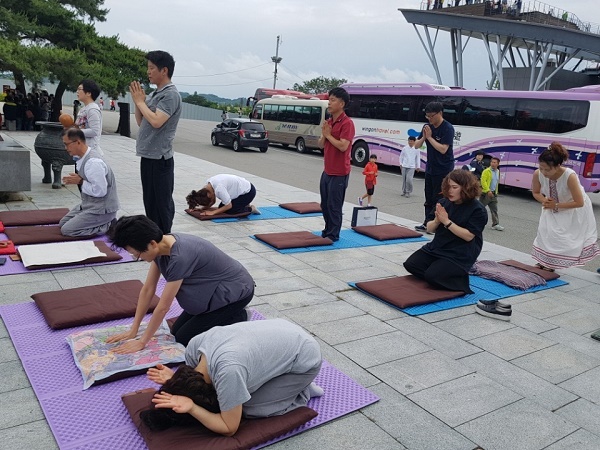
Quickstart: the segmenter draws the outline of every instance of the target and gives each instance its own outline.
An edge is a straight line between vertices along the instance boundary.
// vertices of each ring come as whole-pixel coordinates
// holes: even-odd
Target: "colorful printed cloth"
[[[540,276],[534,273],[524,270],[502,264],[494,261],[482,260],[475,263],[470,270],[470,274],[479,276],[486,279],[497,281],[517,289],[524,290],[541,285],[546,285],[546,281]]]
[[[166,364],[179,363],[185,361],[185,347],[175,341],[174,336],[170,334],[168,324],[164,320],[156,333],[143,350],[132,354],[121,355],[110,351],[122,343],[109,344],[105,342],[109,336],[128,331],[131,326],[123,325],[100,329],[88,330],[72,334],[67,337],[67,341],[72,351],[75,363],[82,373],[84,382],[83,389],[87,389],[96,382],[107,378],[118,373],[143,369],[154,367],[157,363]],[[146,328],[147,324],[142,322],[138,335],[142,334]]]

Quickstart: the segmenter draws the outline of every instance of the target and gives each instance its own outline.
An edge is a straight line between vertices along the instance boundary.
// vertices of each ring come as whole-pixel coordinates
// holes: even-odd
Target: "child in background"
[[[378,174],[378,168],[376,163],[377,159],[377,155],[371,155],[367,164],[362,172],[365,177],[366,194],[361,197],[359,197],[358,202],[360,206],[363,206],[363,200],[367,197],[368,206],[371,207],[371,199],[374,192],[374,188]]]
[[[408,143],[402,150],[399,163],[402,173],[403,178],[402,191],[402,196],[409,198],[413,190],[413,178],[416,171],[420,171],[420,150],[414,147],[416,139],[413,135],[408,138]]]

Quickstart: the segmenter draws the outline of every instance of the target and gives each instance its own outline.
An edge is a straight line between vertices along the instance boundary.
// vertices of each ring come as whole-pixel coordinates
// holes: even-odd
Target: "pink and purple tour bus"
[[[559,141],[569,150],[570,160],[565,164],[577,173],[586,192],[600,192],[600,161],[598,156],[600,138],[600,86],[590,86],[560,91],[524,91],[468,90],[424,83],[349,83],[342,86],[349,92],[351,100],[346,112],[355,122],[356,134],[352,149],[352,160],[355,165],[364,166],[372,154],[377,154],[378,162],[398,167],[400,153],[409,136],[418,136],[425,122],[424,106],[431,101],[440,101],[444,107],[444,117],[455,127],[454,146],[455,166],[459,168],[469,163],[480,150],[486,153],[488,162],[491,155],[500,158],[501,185],[529,189],[539,154],[553,141]],[[424,146],[421,150],[422,169],[426,162],[426,154]]]

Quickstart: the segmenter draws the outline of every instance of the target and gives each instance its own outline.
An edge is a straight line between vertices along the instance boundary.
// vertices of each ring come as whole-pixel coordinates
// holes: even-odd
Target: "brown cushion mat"
[[[300,248],[312,246],[321,246],[332,245],[333,241],[328,238],[323,238],[308,231],[300,231],[298,232],[266,233],[262,234],[256,234],[255,237],[260,240],[278,249]]]
[[[219,219],[226,218],[237,218],[246,217],[250,215],[251,211],[234,214],[220,214],[208,216],[202,214],[203,210],[198,210],[186,209],[185,212],[194,217],[202,221],[207,220]]]
[[[320,204],[316,202],[297,202],[295,203],[285,203],[279,204],[280,207],[285,209],[290,210],[299,214],[321,213],[322,211]]]
[[[536,266],[529,265],[513,260],[507,260],[503,261],[497,261],[500,263],[509,266],[514,267],[534,273],[542,277],[545,281],[549,281],[560,278],[558,273],[545,270],[540,268]]]
[[[42,313],[49,326],[55,330],[130,317],[135,315],[138,297],[143,284],[140,280],[128,280],[123,281],[63,290],[38,293],[31,296]],[[160,299],[155,295],[151,302],[149,311],[153,311]]]
[[[393,224],[382,224],[380,225],[358,226],[352,228],[354,231],[380,241],[386,240],[418,237],[422,237],[422,234],[411,229]]]
[[[0,212],[0,220],[6,227],[14,226],[37,225],[41,225],[58,224],[61,219],[69,212],[69,208],[57,208],[53,209],[45,209],[21,211],[6,211]]]
[[[99,250],[107,256],[95,257],[90,258],[77,262],[73,262],[57,264],[32,265],[27,267],[28,270],[32,270],[48,268],[52,268],[66,266],[74,266],[97,263],[118,261],[122,259],[122,256],[116,252],[110,249],[106,243],[102,241],[94,241],[94,243]]]
[[[465,295],[463,291],[453,291],[437,289],[433,287],[425,281],[418,278],[412,275],[407,276],[396,277],[356,283],[356,287],[366,292],[375,297],[400,308],[406,308],[412,306],[433,303],[437,301],[449,299]]]
[[[140,412],[150,408],[151,400],[156,390],[150,388],[123,395],[122,400],[136,428],[150,450],[194,450],[203,449],[220,450],[249,449],[278,437],[302,425],[317,416],[317,412],[307,407],[301,407],[283,415],[257,419],[247,419],[243,418],[237,431],[234,436],[230,437],[221,436],[200,425],[185,427],[175,427],[162,431],[154,432],[148,429],[140,420]]]
[[[59,242],[73,241],[90,239],[93,236],[72,237],[63,235],[60,230],[60,226],[56,225],[49,225],[47,226],[23,226],[12,228],[6,228],[5,233],[8,237],[16,245],[37,244]]]

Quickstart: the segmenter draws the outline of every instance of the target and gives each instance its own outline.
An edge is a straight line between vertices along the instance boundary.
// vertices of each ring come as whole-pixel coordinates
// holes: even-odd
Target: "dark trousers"
[[[147,217],[157,224],[164,234],[170,233],[175,212],[175,207],[172,195],[174,188],[174,158],[164,159],[152,159],[141,157],[140,170],[143,194],[143,201]]]
[[[428,282],[432,286],[448,290],[458,291],[462,291],[466,293],[472,293],[469,284],[469,280],[467,272],[462,268],[449,260],[434,256],[420,249],[414,253],[404,262],[404,266],[407,271],[413,275]]]
[[[433,175],[426,173],[425,176],[425,186],[424,190],[425,196],[425,204],[424,202],[425,216],[424,225],[435,218],[435,208],[437,203],[443,196],[441,192],[442,190],[442,182],[446,175]]]
[[[342,212],[346,189],[348,185],[349,175],[343,176],[331,176],[323,172],[320,181],[321,208],[325,223],[325,227],[322,233],[323,237],[327,237],[335,241],[339,240],[339,236],[342,224]]]
[[[238,301],[213,311],[196,315],[190,314],[184,311],[174,323],[171,331],[177,342],[186,346],[192,338],[210,329],[215,326],[224,326],[229,325],[247,320],[247,314],[244,308],[249,304],[253,297],[254,293]]]
[[[235,199],[231,200],[232,207],[225,213],[227,214],[237,214],[251,210],[249,206],[254,199],[256,195],[256,191],[255,187],[251,183],[251,188],[249,192],[241,195]]]

